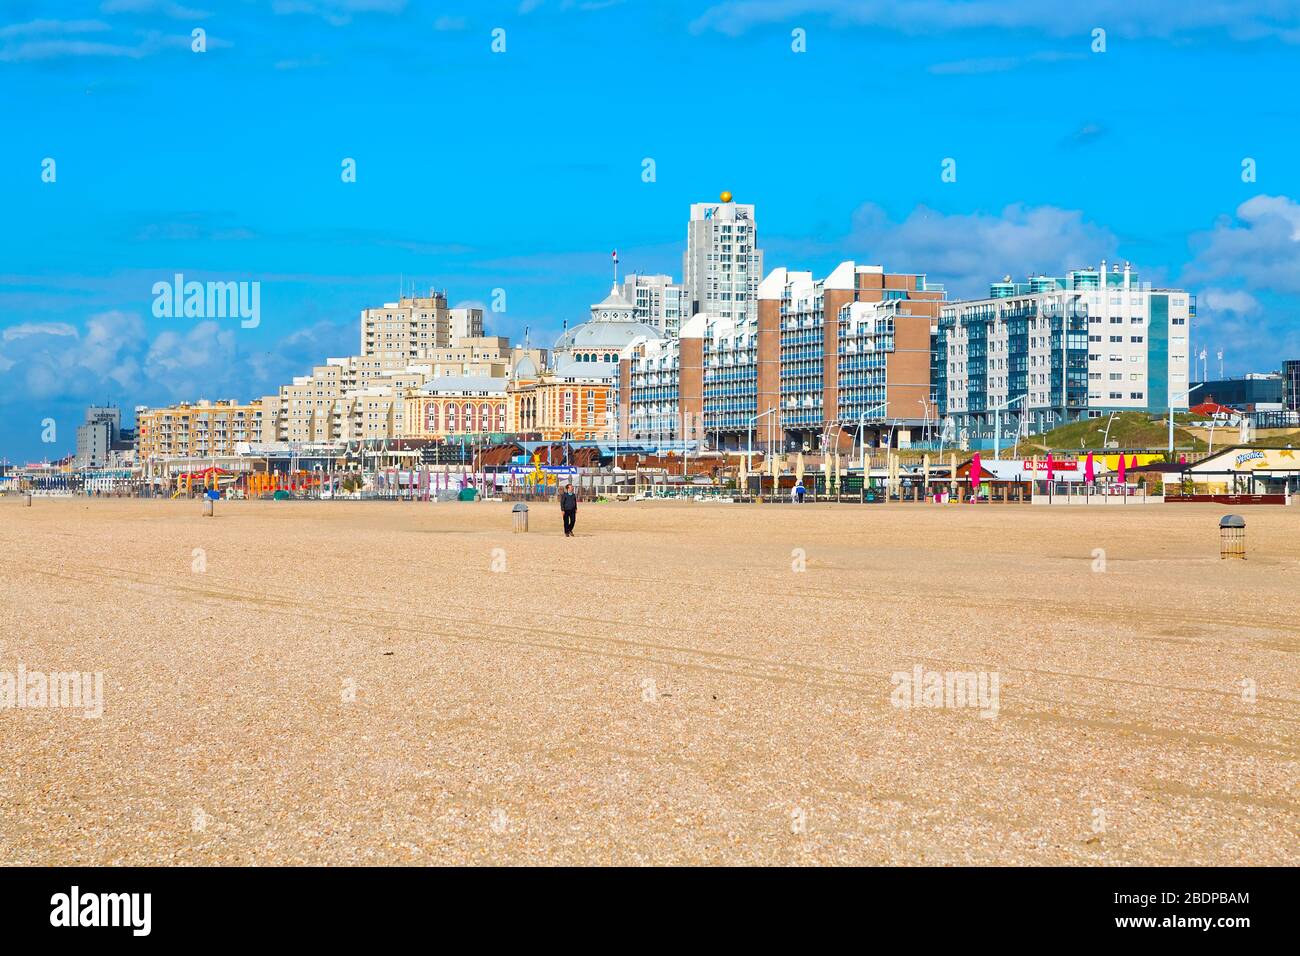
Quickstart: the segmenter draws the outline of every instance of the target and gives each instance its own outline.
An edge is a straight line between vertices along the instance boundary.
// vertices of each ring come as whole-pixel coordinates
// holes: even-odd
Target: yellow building
[[[136,408],[137,447],[140,461],[172,458],[206,458],[235,454],[237,443],[260,441],[262,433],[262,404],[259,400],[244,405],[234,401],[200,401],[192,404],[187,403],[157,408]]]
[[[508,414],[507,381],[504,377],[470,376],[440,376],[428,380],[425,384],[406,393],[403,437],[418,438],[445,438],[473,435],[500,434],[511,430]]]
[[[560,371],[539,371],[530,359],[524,358],[516,367],[509,386],[510,430],[517,433],[538,434],[545,441],[567,440],[580,441],[613,438],[613,425],[611,413],[614,389],[613,379],[599,374],[584,375],[578,370],[577,363],[569,362]]]

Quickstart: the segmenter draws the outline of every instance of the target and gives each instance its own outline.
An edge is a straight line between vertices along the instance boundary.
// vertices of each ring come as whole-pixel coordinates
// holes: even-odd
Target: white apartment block
[[[691,313],[708,312],[724,319],[757,319],[757,292],[763,269],[762,253],[757,247],[755,208],[752,204],[719,202],[691,204],[686,248],[683,261],[683,284],[690,302]]]
[[[670,275],[633,275],[625,278],[623,284],[623,296],[635,305],[634,319],[657,329],[662,334],[670,337],[677,335],[681,326],[692,314],[690,295],[684,285],[676,283]]]
[[[991,285],[989,298],[944,304],[935,337],[935,389],[940,412],[973,439],[991,436],[995,417],[1013,432],[1022,419],[1030,432],[1047,430],[1067,422],[1129,410],[1157,412],[1187,408],[1190,364],[1189,323],[1196,311],[1196,298],[1179,289],[1157,289],[1141,282],[1129,264],[1108,266],[1103,260],[1099,268],[1072,271],[1063,278],[1039,276],[1015,283],[1008,277]]]

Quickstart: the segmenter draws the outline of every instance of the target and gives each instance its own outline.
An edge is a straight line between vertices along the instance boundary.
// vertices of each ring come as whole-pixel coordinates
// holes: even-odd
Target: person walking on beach
[[[564,491],[560,497],[560,503],[562,514],[564,532],[565,536],[573,536],[576,519],[577,503],[577,498],[571,483],[565,485]]]

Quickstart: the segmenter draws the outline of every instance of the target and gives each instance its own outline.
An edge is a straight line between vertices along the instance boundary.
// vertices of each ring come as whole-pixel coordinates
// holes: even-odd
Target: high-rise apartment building
[[[245,404],[234,401],[202,401],[156,408],[136,407],[136,430],[138,458],[143,461],[183,458],[200,459],[236,455],[240,443],[255,442],[261,439],[262,402],[258,401]]]
[[[120,426],[120,409],[110,406],[106,407],[90,406],[86,411],[84,422],[77,427],[76,442],[75,468],[81,469],[106,467],[112,460],[113,452],[123,450],[122,433]]]
[[[361,314],[361,356],[387,356],[408,359],[421,358],[427,350],[450,347],[462,339],[483,336],[483,311],[476,308],[448,309],[445,293],[432,291],[427,297],[401,296],[397,302],[386,303],[382,307],[363,310]]]
[[[676,283],[670,275],[631,275],[623,280],[622,295],[635,306],[634,318],[638,321],[654,327],[663,335],[676,336],[682,323],[693,314],[690,295],[684,285]]]
[[[879,441],[882,433],[918,431],[933,416],[930,401],[931,335],[945,291],[922,275],[885,273],[882,267],[843,262],[824,279],[814,279],[811,273],[777,268],[759,286],[756,316],[725,317],[704,312],[685,323],[677,340],[635,343],[620,362],[619,415],[620,435],[631,440],[682,440],[720,449],[746,448],[752,426],[754,448],[796,449],[848,444],[860,430],[867,443]]]
[[[1154,289],[1142,283],[1128,264],[1109,269],[1103,260],[1099,268],[1071,271],[1064,278],[1040,276],[1018,283],[1008,277],[992,285],[987,299],[957,301],[944,305],[936,332],[936,395],[941,417],[951,420],[952,438],[975,442],[992,437],[995,421],[1011,436],[1022,424],[1026,432],[1041,432],[1070,421],[1126,410],[1159,411],[1188,408],[1189,366],[1189,320],[1196,315],[1196,297],[1177,289]]]
[[[757,291],[763,272],[762,252],[757,248],[757,231],[754,205],[730,202],[730,193],[722,193],[722,200],[716,203],[691,204],[686,249],[683,260],[683,282],[692,312],[706,312],[724,319],[756,318],[757,312]]]

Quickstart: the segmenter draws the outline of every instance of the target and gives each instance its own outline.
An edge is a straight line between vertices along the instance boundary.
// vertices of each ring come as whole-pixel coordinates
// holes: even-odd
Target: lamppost
[[[866,448],[864,438],[864,429],[866,416],[874,412],[878,409],[887,410],[889,402],[887,401],[881,404],[865,410],[860,415],[859,422],[858,437],[860,456],[860,464],[863,471],[864,487],[866,480]]]
[[[1117,412],[1113,410],[1108,419],[1108,422],[1104,433],[1103,442],[1103,449],[1108,448],[1109,447],[1108,440],[1109,429]]]
[[[745,471],[754,471],[754,426],[761,419],[766,418],[781,406],[773,406],[757,415],[749,415],[749,433],[745,440]],[[771,442],[768,442],[768,454],[771,454]]]
[[[1001,421],[1000,414],[1002,410],[1007,410],[1013,405],[1023,400],[1029,396],[1026,393],[1001,405],[994,408],[995,418],[994,436],[995,452],[995,459],[1000,459],[1000,443]]]
[[[927,437],[929,425],[929,407],[928,400],[923,398],[918,400],[918,404],[923,404],[923,440]]]
[[[1190,399],[1190,394],[1200,388],[1205,383],[1201,383],[1191,387],[1187,390],[1176,395],[1171,395],[1169,403],[1168,416],[1168,451],[1171,462],[1174,449],[1174,410],[1173,406],[1176,398],[1183,397]]]

